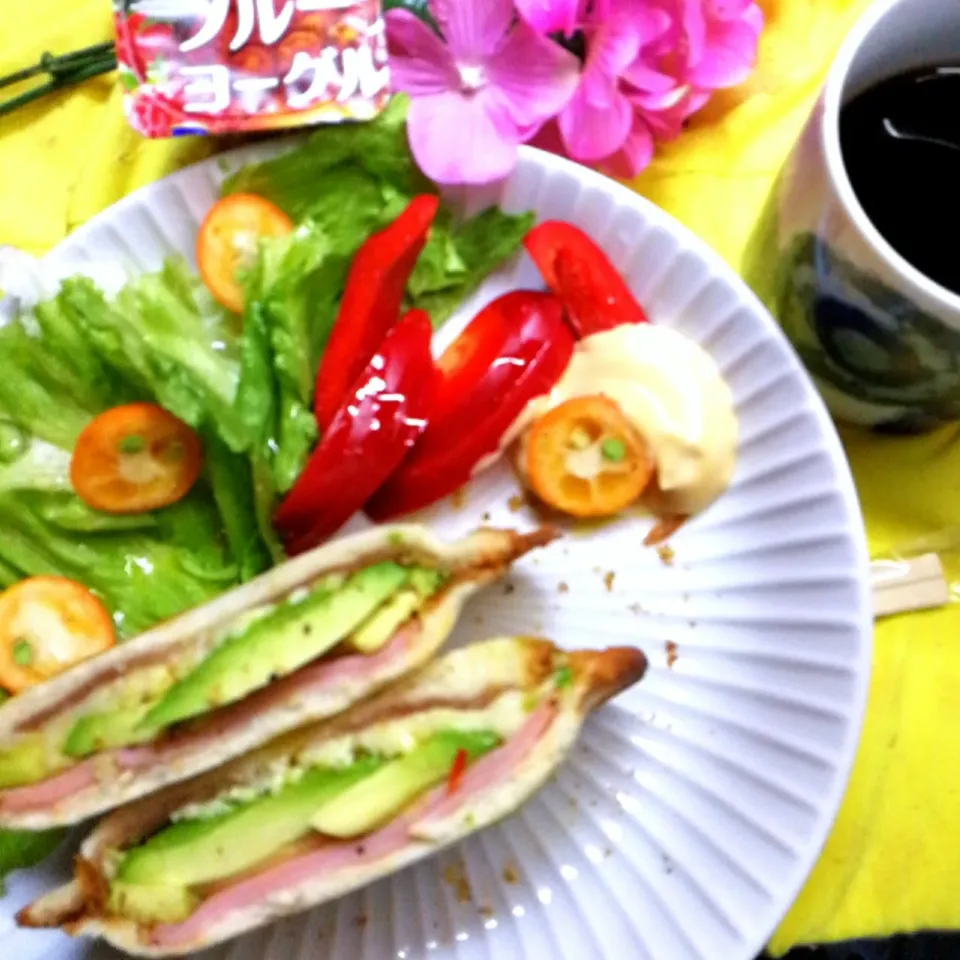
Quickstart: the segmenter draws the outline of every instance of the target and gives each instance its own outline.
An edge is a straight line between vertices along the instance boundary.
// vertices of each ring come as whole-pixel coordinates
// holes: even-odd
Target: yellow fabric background
[[[955,882],[960,876],[960,763],[960,605],[944,610],[889,619],[876,629],[875,660],[867,719],[850,787],[821,859],[770,946],[777,954],[796,944],[960,925],[960,907]],[[738,268],[749,233],[773,180],[812,106],[832,55],[847,29],[870,0],[760,0],[767,17],[757,71],[743,87],[717,96],[682,139],[663,150],[634,186],[695,230]],[[211,152],[210,140],[142,141],[126,127],[113,78],[102,78],[0,120],[0,242],[42,254],[75,227],[131,190]],[[867,520],[871,551],[881,553],[957,524],[956,493],[960,484],[960,450],[951,431],[919,439],[880,439],[853,434],[845,436]],[[36,61],[45,49],[60,54],[111,36],[108,0],[48,0],[7,10],[0,47],[0,76]],[[943,554],[953,577],[960,583],[960,553]]]

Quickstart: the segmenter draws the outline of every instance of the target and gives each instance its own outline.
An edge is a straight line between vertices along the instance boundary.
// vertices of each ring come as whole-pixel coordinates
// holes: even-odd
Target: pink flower
[[[505,177],[516,163],[517,148],[566,105],[577,86],[579,63],[576,57],[523,22],[514,23],[516,14],[512,0],[434,0],[429,7],[443,34],[439,36],[408,11],[392,10],[387,13],[387,33],[394,88],[409,93],[408,134],[413,155],[425,174],[439,183],[486,183]]]
[[[570,36],[579,24],[583,14],[584,0],[516,0],[516,8],[521,18],[543,35],[559,32]]]
[[[553,124],[540,133],[538,144],[623,177],[636,176],[651,160],[656,142],[677,138],[686,119],[703,106],[714,90],[742,82],[754,66],[763,17],[752,0],[558,0],[554,13],[562,8],[564,23],[578,23],[586,42],[586,60],[578,90]],[[518,0],[518,9],[533,27],[557,27],[544,13],[550,0]]]

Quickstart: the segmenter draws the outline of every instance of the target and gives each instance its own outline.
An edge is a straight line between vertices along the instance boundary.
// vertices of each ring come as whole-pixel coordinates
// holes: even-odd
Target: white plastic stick
[[[939,555],[935,553],[927,553],[908,559],[874,561],[871,565],[875,618],[905,612],[938,607],[947,603],[951,596]]]

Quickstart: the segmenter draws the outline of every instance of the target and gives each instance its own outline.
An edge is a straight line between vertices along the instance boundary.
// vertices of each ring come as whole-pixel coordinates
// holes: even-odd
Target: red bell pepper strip
[[[583,231],[564,221],[547,221],[531,228],[523,242],[549,288],[563,303],[568,320],[579,338],[624,324],[647,322],[646,314],[634,298],[623,279],[611,264],[604,253]]]
[[[436,362],[439,375],[436,409],[439,415],[444,415],[460,403],[461,399],[478,384],[495,362],[508,350],[511,334],[509,311],[491,306],[480,311],[445,350]]]
[[[429,318],[422,310],[410,310],[390,331],[353,385],[296,483],[274,514],[274,521],[283,536],[288,553],[294,555],[315,546],[337,531],[397,468],[423,430],[433,409],[437,376],[430,351],[432,329]]]
[[[438,395],[447,406],[436,405],[436,414],[411,454],[365,507],[368,515],[378,522],[420,509],[448,495],[468,481],[481,459],[497,452],[502,438],[530,400],[551,390],[565,370],[573,353],[574,339],[563,319],[561,303],[549,293],[516,290],[499,298],[483,309],[439,361],[443,376]]]
[[[468,754],[465,749],[459,748],[456,754],[448,776],[447,785],[447,794],[452,795],[459,787],[467,766]]]
[[[360,374],[382,341],[387,332],[398,320],[406,284],[425,242],[439,203],[437,196],[422,195],[414,198],[400,216],[387,227],[369,237],[360,248],[351,263],[340,308],[318,370],[315,393],[314,410],[321,434],[328,429],[350,386]]]

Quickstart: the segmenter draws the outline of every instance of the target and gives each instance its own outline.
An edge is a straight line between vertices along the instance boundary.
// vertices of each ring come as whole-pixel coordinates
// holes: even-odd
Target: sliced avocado
[[[110,692],[108,701],[95,712],[79,716],[67,734],[62,749],[67,756],[79,759],[105,749],[142,743],[154,738],[160,730],[144,726],[143,721],[150,708],[158,703],[175,682],[175,667],[166,663],[135,670]]]
[[[199,904],[199,898],[184,887],[137,885],[116,881],[111,884],[108,909],[112,913],[144,924],[163,923],[178,923],[187,919]]]
[[[361,782],[343,792],[322,807],[310,820],[311,826],[322,834],[342,838],[359,836],[381,825],[405,807],[422,792],[447,777],[459,751],[466,751],[468,758],[472,759],[496,747],[501,740],[496,733],[483,731],[445,731],[429,737],[407,754],[388,763]]]
[[[29,734],[9,748],[0,751],[0,789],[4,789],[39,782],[52,774],[66,764],[57,764],[55,758],[51,757],[49,749],[42,734]]]
[[[354,631],[348,641],[352,647],[362,653],[367,654],[377,651],[389,641],[399,627],[416,611],[422,606],[425,600],[417,591],[409,589],[404,589],[392,598]]]
[[[409,586],[393,597],[362,624],[352,635],[348,641],[352,647],[363,653],[372,653],[380,649],[388,642],[399,627],[424,605],[427,599],[437,591],[443,582],[443,575],[436,571],[418,567],[408,570],[408,581]]]
[[[286,845],[311,832],[310,818],[320,806],[374,772],[382,763],[377,757],[366,757],[341,770],[315,769],[307,771],[299,781],[289,785],[275,795],[262,797],[235,810],[207,820],[181,821],[163,830],[127,854],[120,866],[117,879],[126,884],[167,887],[195,886],[232,876],[258,864]]]
[[[79,759],[109,748],[132,745],[148,741],[157,735],[159,730],[142,725],[144,720],[151,707],[147,705],[117,709],[80,717],[71,729],[63,746],[63,752],[68,756]]]
[[[403,585],[408,575],[406,568],[391,562],[382,562],[353,574],[340,588],[332,592],[321,587],[296,602],[287,602],[251,623],[246,629],[225,641],[186,676],[172,687],[165,696],[147,715],[144,721],[146,726],[161,729],[237,700],[266,685],[275,677],[287,675],[326,653],[347,636],[380,605]]]
[[[320,589],[330,592],[333,592],[340,589],[347,582],[347,574],[343,573],[331,573],[324,576],[314,583],[311,592]]]
[[[439,571],[418,567],[410,570],[409,583],[425,600],[437,591],[444,581],[443,575]]]

